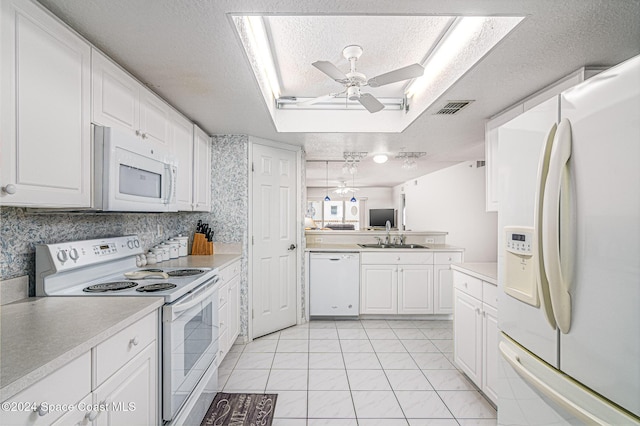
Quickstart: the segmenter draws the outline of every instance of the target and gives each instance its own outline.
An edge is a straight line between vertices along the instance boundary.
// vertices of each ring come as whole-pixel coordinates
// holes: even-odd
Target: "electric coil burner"
[[[166,271],[166,273],[171,277],[183,277],[190,276],[199,275],[205,272],[204,270],[198,269],[178,269],[180,270]]]
[[[136,291],[141,292],[153,292],[162,291],[170,289],[177,287],[176,284],[170,283],[166,282],[168,283],[159,283],[151,284],[136,288]]]
[[[120,282],[116,282],[102,283],[88,286],[82,290],[85,292],[90,292],[88,293],[94,292],[98,293],[125,290],[137,286],[138,284],[134,282],[129,281],[125,282],[124,280]]]

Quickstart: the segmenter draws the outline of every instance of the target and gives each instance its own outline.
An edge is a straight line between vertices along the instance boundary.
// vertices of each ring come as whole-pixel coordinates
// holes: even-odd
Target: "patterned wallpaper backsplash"
[[[240,243],[242,248],[240,294],[240,335],[244,336],[248,335],[248,207],[248,135],[219,135],[213,137],[212,150],[212,204],[213,227],[215,231],[216,240],[231,243]]]
[[[138,234],[145,249],[180,233],[191,237],[198,219],[204,222],[214,222],[211,213],[86,213],[38,213],[36,209],[28,210],[24,208],[2,207],[0,211],[0,279],[7,279],[24,275],[30,275],[30,285],[34,286],[35,260],[35,245],[133,234]]]

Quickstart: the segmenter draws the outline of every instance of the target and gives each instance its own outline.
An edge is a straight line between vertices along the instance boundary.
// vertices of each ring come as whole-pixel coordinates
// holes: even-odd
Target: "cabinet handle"
[[[16,186],[12,184],[5,185],[7,186],[2,187],[2,191],[10,195],[15,194],[17,189]]]
[[[44,416],[49,413],[48,404],[45,408],[44,404],[39,404],[34,410],[40,417]]]
[[[145,133],[142,133],[141,135],[142,139],[147,139],[148,137],[149,136]]]
[[[467,282],[464,282],[464,287],[467,288],[468,286]]]
[[[137,129],[135,131],[135,135],[137,136],[141,136],[142,133],[141,130]]]
[[[131,339],[130,338],[129,344],[133,346],[137,346],[139,344],[139,340],[138,340],[137,336],[136,336]]]
[[[401,259],[398,255],[397,260],[398,261],[402,260]]]
[[[476,308],[475,311],[477,314],[481,314],[479,313],[481,312],[479,308]]]
[[[89,412],[85,415],[85,417],[86,419],[92,422],[95,421],[100,414],[102,412],[93,410]]]

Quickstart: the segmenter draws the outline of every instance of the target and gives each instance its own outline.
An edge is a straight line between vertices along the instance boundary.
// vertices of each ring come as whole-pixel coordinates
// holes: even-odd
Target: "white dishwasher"
[[[359,316],[359,288],[360,254],[356,252],[325,252],[319,253],[311,252],[310,257],[310,317],[325,316]]]

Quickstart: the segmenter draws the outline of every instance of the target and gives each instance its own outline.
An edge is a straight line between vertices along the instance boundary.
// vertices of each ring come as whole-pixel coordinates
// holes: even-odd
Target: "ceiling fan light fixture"
[[[359,97],[361,96],[359,87],[355,86],[349,86],[347,90],[347,98],[350,100],[355,101],[361,98]]]
[[[378,164],[382,164],[388,161],[388,156],[385,154],[378,154],[373,157],[374,162]]]

